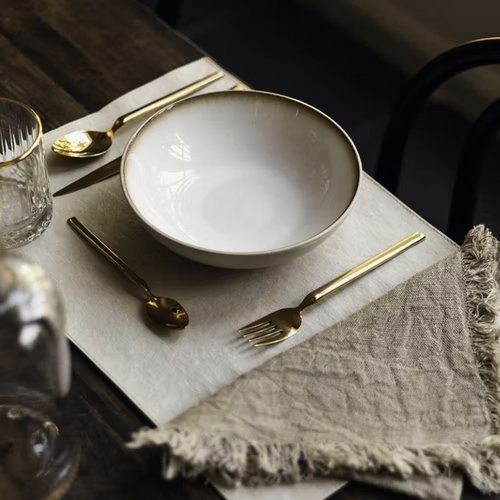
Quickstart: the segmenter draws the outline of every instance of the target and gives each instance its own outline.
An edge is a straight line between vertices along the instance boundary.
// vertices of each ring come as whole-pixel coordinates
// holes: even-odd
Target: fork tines
[[[255,347],[270,345],[281,341],[285,339],[283,329],[268,319],[262,318],[239,329],[239,332],[242,333],[244,338]]]

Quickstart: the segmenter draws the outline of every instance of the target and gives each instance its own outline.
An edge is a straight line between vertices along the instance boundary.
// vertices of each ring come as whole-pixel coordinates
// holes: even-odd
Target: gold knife
[[[102,181],[120,173],[121,156],[120,156],[86,175],[71,183],[52,195],[56,197],[74,192]]]

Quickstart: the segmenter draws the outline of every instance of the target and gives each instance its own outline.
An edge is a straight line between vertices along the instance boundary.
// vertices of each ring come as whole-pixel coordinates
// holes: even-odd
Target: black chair
[[[442,53],[428,63],[407,83],[394,107],[384,133],[374,177],[392,192],[397,193],[405,148],[409,134],[419,112],[425,102],[440,86],[454,76],[472,68],[500,63],[500,36],[471,41]],[[478,197],[478,190],[486,156],[495,139],[500,126],[500,99],[489,106],[479,117],[471,128],[462,151],[455,182],[447,231],[450,237],[460,243],[467,231],[474,224],[474,210]]]

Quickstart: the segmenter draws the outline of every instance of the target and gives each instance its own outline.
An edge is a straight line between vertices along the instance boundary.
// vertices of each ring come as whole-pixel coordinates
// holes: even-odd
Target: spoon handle
[[[115,253],[102,241],[85,226],[75,217],[71,217],[67,221],[68,224],[72,229],[89,243],[113,264],[117,268],[132,282],[144,290],[148,298],[152,297],[153,295],[145,281],[141,278]]]
[[[112,132],[115,133],[120,127],[133,120],[153,111],[169,105],[194,93],[224,76],[223,71],[218,71],[183,87],[180,89],[133,111],[123,115],[116,119],[112,127]]]

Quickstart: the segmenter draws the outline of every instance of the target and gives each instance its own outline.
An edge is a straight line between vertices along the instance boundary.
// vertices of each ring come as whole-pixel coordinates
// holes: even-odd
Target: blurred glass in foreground
[[[60,403],[62,398],[68,394],[70,383],[70,359],[68,343],[63,331],[63,316],[61,302],[53,284],[41,267],[15,254],[2,254],[0,258],[0,500],[40,500],[61,498],[67,490],[76,474],[78,463],[78,448],[74,440],[61,421]]]

